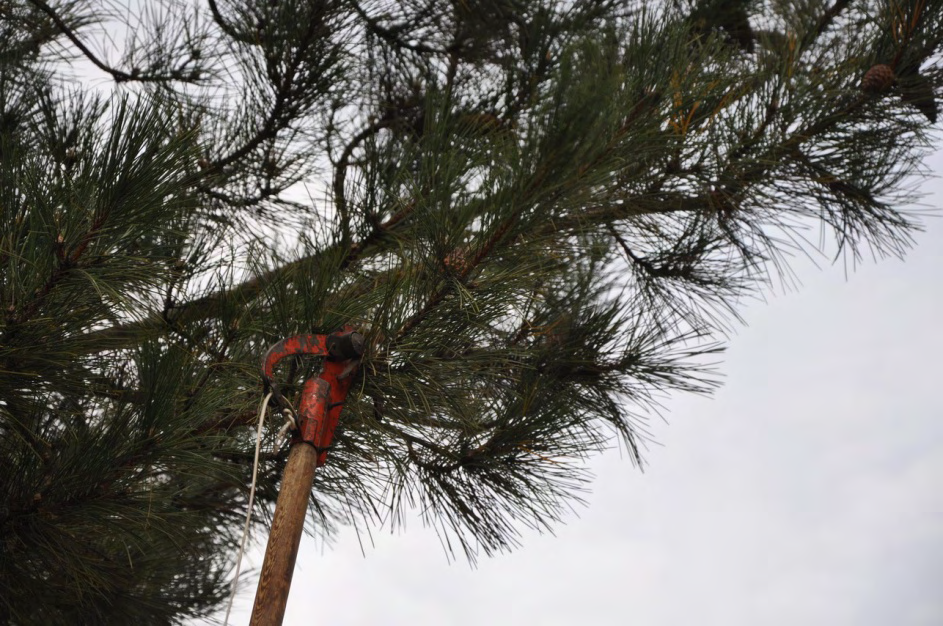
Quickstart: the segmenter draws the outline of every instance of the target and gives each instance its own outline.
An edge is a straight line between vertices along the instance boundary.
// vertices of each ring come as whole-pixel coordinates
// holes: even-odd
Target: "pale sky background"
[[[796,259],[800,288],[743,307],[746,323],[730,341],[722,366],[726,384],[711,398],[675,395],[665,402],[667,423],[655,420],[651,428],[660,446],[650,446],[644,474],[613,450],[590,463],[597,476],[585,507],[557,528],[556,536],[525,532],[521,548],[510,554],[481,559],[475,570],[462,560],[449,563],[434,532],[416,519],[401,533],[378,532],[364,558],[355,532],[346,530],[326,549],[309,536],[303,539],[284,624],[288,626],[508,625],[767,626],[943,626],[943,440],[943,216],[927,218],[927,229],[905,261],[866,262],[846,278],[842,265],[818,269],[805,259]],[[241,588],[230,624],[247,625],[255,590],[255,581]],[[943,208],[943,180],[925,182],[926,205]],[[263,546],[250,555],[249,565],[259,570]],[[931,170],[943,171],[942,152],[930,161]]]

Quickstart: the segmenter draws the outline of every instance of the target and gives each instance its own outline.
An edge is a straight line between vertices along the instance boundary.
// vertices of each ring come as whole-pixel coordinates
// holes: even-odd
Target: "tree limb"
[[[382,26],[379,22],[371,18],[356,0],[349,0],[350,4],[356,13],[361,17],[368,29],[374,34],[396,47],[409,50],[420,53],[431,54],[446,54],[446,50],[431,47],[421,43],[412,43],[403,41],[393,29]]]
[[[392,125],[395,120],[391,119],[382,119],[365,128],[352,138],[350,142],[346,145],[336,164],[333,185],[333,190],[335,206],[341,221],[342,235],[345,241],[350,241],[350,218],[344,190],[346,179],[346,174],[350,159],[357,146],[367,138]]]
[[[208,0],[208,4],[215,23],[216,23],[225,34],[240,42],[252,45],[258,43],[244,34],[239,32],[229,24],[222,15],[218,8],[217,4],[215,0]]]
[[[48,16],[62,33],[71,41],[90,62],[102,71],[110,75],[117,83],[128,82],[150,82],[157,83],[175,80],[185,82],[195,82],[194,78],[184,74],[181,70],[175,70],[169,74],[139,74],[134,68],[130,73],[111,67],[98,58],[78,37],[55,10],[43,0],[27,0],[33,5]]]
[[[207,295],[179,306],[168,313],[168,317],[177,324],[187,323],[209,318],[217,314],[223,301],[234,297],[247,301],[257,297],[268,284],[278,281],[280,277],[311,261],[312,257],[305,258],[283,265],[244,282],[228,290]],[[87,333],[84,338],[91,346],[99,342],[104,346],[101,350],[117,349],[134,343],[144,336],[167,329],[167,320],[162,313],[155,313],[142,320]],[[363,253],[389,233],[413,211],[411,204],[392,216],[361,241],[349,244],[347,254],[338,268],[343,270],[360,258]],[[329,249],[314,255],[318,256],[333,253],[344,244],[336,244]]]

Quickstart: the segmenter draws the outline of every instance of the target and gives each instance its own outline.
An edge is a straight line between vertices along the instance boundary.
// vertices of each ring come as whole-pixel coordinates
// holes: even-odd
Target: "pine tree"
[[[740,300],[788,277],[790,255],[833,248],[841,259],[903,254],[919,221],[903,211],[938,115],[943,8],[941,0],[674,1],[659,5],[638,0],[222,0],[133,3],[125,13],[96,0],[0,0],[0,618],[12,624],[163,624],[211,614],[225,597],[247,503],[257,406],[263,390],[257,363],[269,345],[287,336],[354,325],[368,345],[326,465],[319,470],[311,501],[313,530],[329,534],[340,524],[395,523],[413,506],[467,557],[513,548],[522,527],[549,528],[586,485],[584,459],[618,439],[639,463],[646,421],[661,393],[710,391],[718,384],[711,367]],[[264,439],[256,521],[268,519],[286,454],[273,449],[276,423]],[[281,371],[290,393],[316,366],[298,362]]]

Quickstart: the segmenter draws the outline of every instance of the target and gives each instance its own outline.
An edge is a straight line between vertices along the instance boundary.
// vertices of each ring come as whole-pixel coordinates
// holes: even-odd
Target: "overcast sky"
[[[840,265],[818,270],[808,262],[796,262],[801,287],[744,307],[747,324],[732,338],[722,366],[726,385],[712,398],[675,396],[666,402],[666,421],[651,425],[660,446],[651,446],[643,474],[613,451],[594,460],[595,481],[585,509],[559,526],[555,536],[524,533],[523,546],[511,554],[481,559],[476,570],[460,560],[450,565],[435,534],[417,519],[400,534],[377,533],[364,558],[354,531],[344,532],[326,549],[310,537],[304,537],[288,605],[285,625],[567,625],[721,625],[938,626],[943,623],[943,479],[943,329],[943,217],[932,218],[906,261],[867,262],[847,278]],[[255,581],[241,592],[230,624],[248,624]],[[926,204],[943,207],[943,182],[926,182]],[[936,155],[930,165],[943,172],[943,155]],[[261,563],[260,550],[250,560],[257,569]]]

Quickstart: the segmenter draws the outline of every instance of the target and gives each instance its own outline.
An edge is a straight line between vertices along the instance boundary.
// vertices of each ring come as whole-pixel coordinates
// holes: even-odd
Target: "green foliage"
[[[767,2],[471,1],[244,0],[143,3],[125,25],[97,1],[0,0],[0,354],[0,620],[20,624],[120,623],[161,624],[212,614],[224,598],[248,492],[261,354],[284,336],[354,324],[369,343],[326,465],[319,470],[312,498],[313,529],[328,535],[340,524],[397,523],[411,506],[469,559],[515,546],[521,527],[548,529],[588,484],[583,464],[590,455],[619,441],[640,465],[646,420],[668,392],[708,393],[718,384],[711,365],[740,300],[788,276],[790,255],[832,250],[847,259],[904,252],[916,222],[900,210],[925,151],[943,77],[937,58],[943,33],[943,3],[937,0]],[[277,423],[265,435],[257,519],[267,520],[286,456],[272,448]],[[279,372],[290,398],[312,368],[295,362]],[[893,82],[862,90],[862,76],[878,63],[892,68]],[[98,26],[124,27],[128,40],[104,54]],[[805,236],[812,226],[824,233],[814,245]]]

